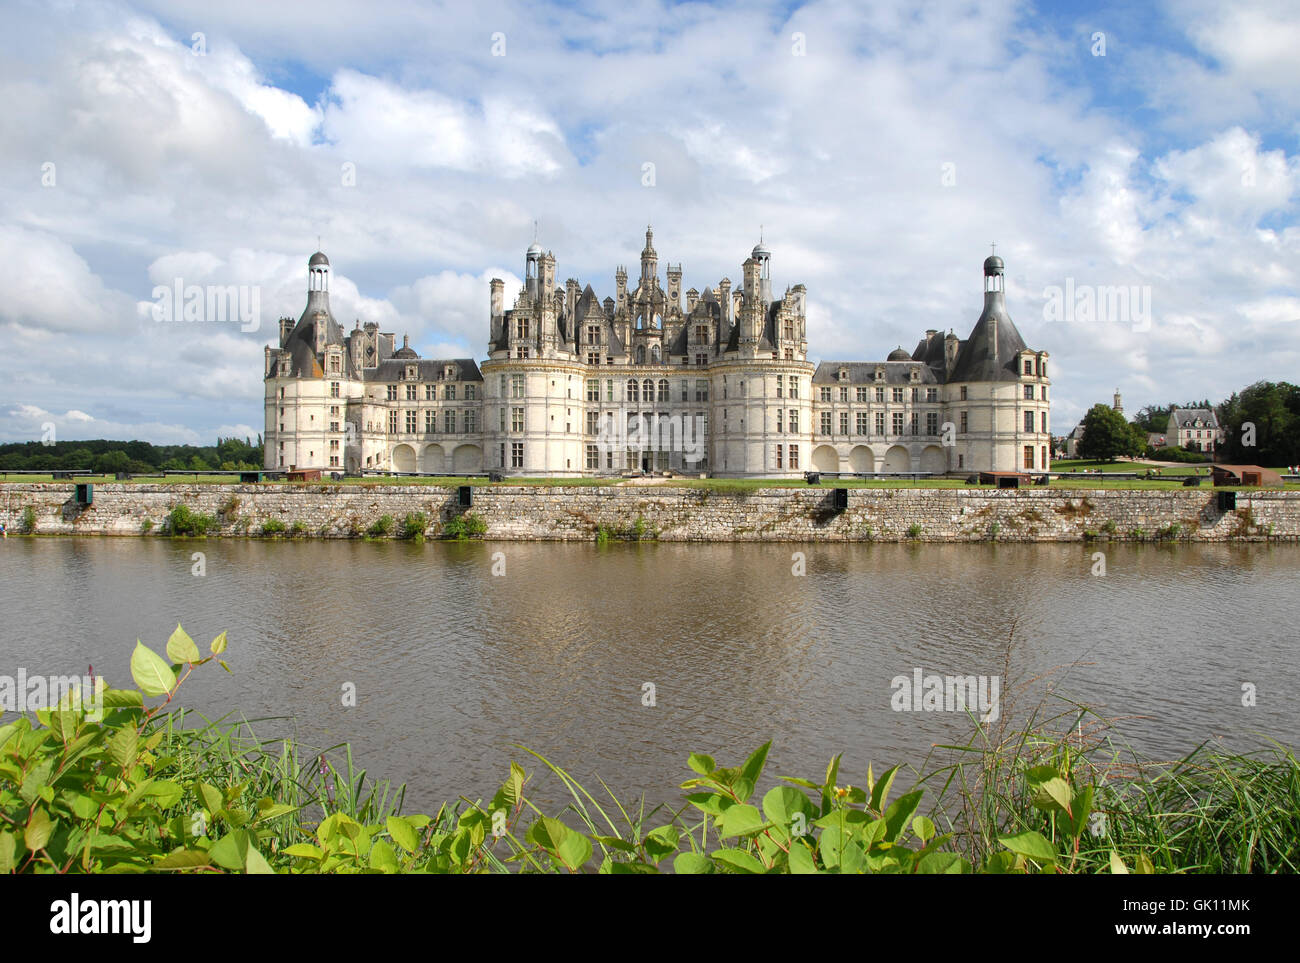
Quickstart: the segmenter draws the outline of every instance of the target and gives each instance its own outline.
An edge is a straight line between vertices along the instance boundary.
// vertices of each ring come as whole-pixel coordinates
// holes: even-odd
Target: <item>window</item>
[[[331,382],[330,396],[336,398],[340,397],[340,383],[336,382]]]
[[[885,391],[883,387],[876,387],[874,390],[874,398],[876,403],[885,403]]]
[[[601,329],[599,325],[588,325],[586,329],[587,337],[586,343],[589,345],[601,345]]]
[[[792,376],[789,383],[789,397],[796,400],[799,396],[798,382],[796,378]]]
[[[689,382],[684,380],[680,382],[681,394],[681,401],[689,401]]]
[[[659,402],[667,402],[669,399],[669,383],[666,378],[658,381],[658,393],[657,397]]]
[[[634,379],[629,379],[626,388],[627,393],[626,400],[630,402],[639,402],[639,383]]]
[[[529,358],[529,348],[523,345],[517,346],[516,355],[516,359],[525,360]]]
[[[784,409],[776,409],[776,433],[783,433],[784,429],[783,427]]]
[[[417,385],[409,384],[405,388],[405,396],[406,400],[411,401],[417,400]]]
[[[425,433],[436,433],[436,411],[428,408],[425,412]]]
[[[820,419],[820,433],[828,435],[832,433],[832,416],[831,412],[821,412]]]
[[[1050,468],[1048,457],[1048,450],[1046,446],[1043,446],[1040,450],[1041,453],[1040,468],[1046,470]]]
[[[430,400],[428,401],[436,400],[436,385],[432,383],[425,384],[425,400]]]
[[[1042,433],[1048,433],[1048,413],[1044,411],[1040,413],[1040,424],[1039,431]],[[1209,437],[1209,433],[1207,431],[1207,437]]]
[[[934,403],[938,402],[938,388],[926,388],[926,401],[929,403]]]
[[[842,385],[839,390],[839,398],[840,402],[847,403],[849,399],[848,392],[848,388]]]
[[[411,409],[406,411],[405,424],[407,434],[417,432],[417,419],[418,411]]]
[[[839,416],[839,433],[842,435],[849,435],[849,412],[841,412]]]
[[[968,399],[967,386],[963,385],[960,388],[960,400],[965,401]]]
[[[796,471],[799,467],[799,457],[798,446],[793,444],[789,446],[789,468]]]
[[[824,386],[819,389],[820,401],[826,403],[831,402],[831,388]]]
[[[1023,398],[1026,400],[1034,400],[1034,386],[1029,384],[1023,385]]]
[[[599,469],[599,450],[597,445],[593,444],[589,444],[585,446],[586,458],[586,468],[589,470],[595,470]]]
[[[885,415],[882,411],[875,414],[875,434],[882,437],[885,433]]]
[[[1045,384],[1041,389],[1041,399],[1046,401],[1048,397],[1048,388]]]
[[[511,430],[514,432],[521,432],[525,430],[525,409],[522,407],[515,407],[511,409]]]
[[[793,340],[795,336],[794,333],[794,324],[792,320],[787,320],[783,322],[782,333],[782,337],[786,340]]]
[[[918,412],[912,412],[910,419],[910,434],[914,436],[919,435],[920,429],[920,416]]]
[[[463,413],[463,423],[465,432],[473,432],[477,431],[477,411],[473,409],[466,409]]]
[[[904,402],[904,389],[900,387],[896,387],[892,389],[892,402],[900,404]]]
[[[642,383],[643,400],[648,403],[654,401],[655,393],[654,382],[648,379]]]
[[[775,446],[775,465],[776,469],[783,469],[783,445],[779,444]]]
[[[695,340],[702,343],[708,343],[709,339],[709,327],[706,325],[695,325]]]
[[[919,388],[913,387],[911,390],[911,400],[914,404],[919,401]]]
[[[904,428],[904,414],[901,412],[894,412],[892,416],[892,434],[899,435],[903,434]]]
[[[701,379],[695,381],[695,401],[705,401],[709,400],[709,383],[707,379]]]
[[[783,375],[776,375],[776,398],[783,398]]]
[[[695,364],[698,366],[703,366],[707,365],[708,361],[706,354],[695,354]]]
[[[594,352],[588,351],[586,357],[586,363],[589,365],[600,365],[601,356],[599,352]]]
[[[791,409],[789,412],[789,431],[792,433],[798,433],[798,413],[797,409]]]
[[[513,442],[511,445],[511,468],[524,468],[524,445],[520,442]]]
[[[511,397],[518,399],[525,397],[525,377],[522,375],[511,375]]]
[[[398,390],[397,385],[393,384],[388,385],[386,394],[387,400],[394,401],[398,399]]]
[[[590,411],[586,413],[586,433],[589,435],[596,435],[599,431],[599,420],[600,414],[596,411]]]
[[[1023,467],[1027,470],[1032,470],[1034,467],[1034,446],[1028,445],[1024,447],[1024,462]]]
[[[330,424],[330,432],[336,432],[340,430],[339,426],[339,422],[333,420]]]
[[[856,412],[856,434],[860,435],[864,435],[868,434],[868,412]]]
[[[614,381],[611,379],[607,379],[605,383],[606,385],[606,402],[612,402],[615,400],[614,395]]]
[[[926,413],[926,434],[931,436],[939,434],[939,417],[938,412],[931,411]]]
[[[467,384],[465,387],[465,400],[476,400],[476,386],[473,384]]]
[[[444,388],[444,400],[455,400],[457,395],[456,384],[447,384]]]
[[[529,337],[529,319],[525,316],[516,320],[516,338],[525,339]]]
[[[448,433],[454,433],[456,429],[456,411],[453,409],[447,409],[444,413],[444,430]]]
[[[1034,430],[1034,413],[1031,409],[1024,412],[1024,431],[1031,434]]]
[[[599,380],[588,380],[586,383],[586,400],[590,402],[599,402],[600,398],[599,385]]]
[[[396,434],[399,429],[399,416],[398,411],[394,409],[389,411],[389,433]]]
[[[856,387],[856,401],[859,403],[868,403],[868,389],[865,387]]]
[[[965,434],[968,430],[968,411],[961,411],[959,419],[960,423],[959,431]]]

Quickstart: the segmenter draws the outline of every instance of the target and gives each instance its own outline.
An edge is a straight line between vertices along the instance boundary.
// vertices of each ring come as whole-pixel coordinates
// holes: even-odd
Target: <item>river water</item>
[[[231,675],[207,665],[187,682],[180,701],[206,713],[278,718],[257,726],[267,736],[293,734],[317,747],[350,741],[357,759],[377,776],[408,785],[408,808],[493,793],[520,744],[544,753],[586,781],[599,774],[623,795],[676,800],[691,750],[731,763],[770,738],[775,772],[820,778],[832,753],[844,753],[842,781],[861,784],[869,761],[878,773],[895,762],[920,765],[933,744],[965,739],[972,727],[967,713],[894,710],[892,679],[915,674],[997,676],[1005,710],[1062,712],[1070,699],[1118,720],[1123,737],[1146,753],[1169,759],[1209,739],[1246,749],[1269,737],[1294,745],[1300,717],[1296,626],[1300,619],[1300,545],[1116,545],[1104,547],[1106,575],[1093,575],[1095,544],[774,545],[328,542],[137,538],[11,538],[0,542],[0,675],[83,673],[90,664],[113,684],[130,685],[129,657],[137,637],[159,650],[178,621],[205,647],[217,632],[228,631]],[[1256,686],[1256,705],[1243,706],[1243,684]],[[205,574],[194,575],[196,551],[203,553]],[[798,550],[807,574],[795,576]]]

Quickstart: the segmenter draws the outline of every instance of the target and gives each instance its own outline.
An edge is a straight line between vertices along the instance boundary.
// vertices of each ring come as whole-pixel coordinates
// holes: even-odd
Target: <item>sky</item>
[[[935,328],[966,336],[982,311],[982,262],[994,245],[1007,264],[1007,306],[1027,344],[1052,355],[1053,428],[1061,432],[1118,388],[1130,415],[1144,405],[1222,398],[1257,380],[1300,380],[1300,61],[1300,9],[1292,2],[1027,3],[758,3],[334,2],[4,2],[0,26],[0,440],[111,438],[201,444],[262,431],[264,347],[277,341],[277,318],[303,312],[307,259],[319,243],[332,262],[332,311],[345,329],[373,320],[427,357],[486,357],[490,278],[503,277],[512,300],[533,235],[557,257],[556,280],[574,277],[609,297],[620,263],[635,277],[648,223],[661,263],[683,264],[684,288],[736,284],[759,233],[770,250],[774,290],[807,285],[809,360],[877,360]],[[241,289],[246,321],[170,312],[160,293],[177,285]]]

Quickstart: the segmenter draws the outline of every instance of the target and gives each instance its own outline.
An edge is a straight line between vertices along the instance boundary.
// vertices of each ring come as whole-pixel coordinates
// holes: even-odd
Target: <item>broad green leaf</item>
[[[929,818],[923,816],[915,818],[912,822],[912,831],[924,846],[928,839],[933,838],[936,832],[934,824]]]
[[[211,865],[212,859],[209,853],[199,850],[182,848],[174,851],[153,865],[152,869],[185,869]]]
[[[125,690],[108,688],[103,692],[103,704],[106,709],[139,707],[143,705],[143,698],[141,692],[136,690]]]
[[[246,874],[271,875],[276,873],[256,847],[250,844],[247,849],[245,867]]]
[[[566,867],[572,871],[579,869],[591,858],[593,851],[591,840],[583,834],[576,831],[571,831],[562,839],[557,848],[557,854]]]
[[[900,840],[913,813],[919,804],[923,794],[923,790],[915,790],[901,797],[888,807],[883,815],[887,825],[886,839],[892,842],[896,842]]]
[[[136,759],[138,742],[138,733],[133,725],[127,725],[117,731],[108,744],[108,753],[115,763],[124,768],[130,767]]]
[[[1135,869],[1137,874],[1142,875],[1150,875],[1155,873],[1154,867],[1150,859],[1143,853],[1138,853],[1135,858]]]
[[[37,807],[33,812],[27,823],[24,833],[24,843],[27,849],[33,852],[43,849],[51,836],[54,825],[43,808]]]
[[[790,845],[788,859],[790,874],[816,874],[820,872],[817,868],[811,850],[801,842],[796,841]]]
[[[212,655],[219,655],[225,653],[227,646],[227,633],[224,631],[214,638],[210,646],[210,651]]]
[[[370,850],[368,862],[371,868],[380,870],[386,873],[395,873],[399,871],[399,866],[394,849],[387,841],[381,839],[375,841]]]
[[[744,834],[763,825],[763,820],[757,808],[748,804],[737,804],[726,810],[720,818],[718,824],[719,836],[724,839]]]
[[[1058,775],[1043,781],[1033,784],[1034,794],[1033,805],[1042,810],[1047,811],[1058,810],[1062,812],[1069,812],[1073,794],[1070,785]]]
[[[761,862],[744,850],[732,848],[716,850],[711,854],[714,860],[735,871],[748,874],[764,874],[765,869]]]
[[[0,875],[8,874],[14,871],[16,861],[17,839],[12,833],[5,831],[0,833]]]
[[[752,784],[756,784],[765,766],[766,759],[772,742],[769,740],[750,755],[742,767],[740,774]]]
[[[767,792],[762,800],[763,812],[768,820],[787,829],[791,824],[795,813],[803,813],[808,823],[815,817],[815,809],[812,803],[804,793],[790,786],[776,786]]]
[[[323,851],[311,844],[307,843],[298,843],[285,848],[281,852],[285,855],[298,858],[320,859],[323,855]]]
[[[1109,857],[1109,862],[1111,873],[1117,875],[1128,875],[1129,871],[1126,865],[1116,852],[1112,850]]]
[[[155,697],[168,694],[176,685],[176,678],[168,663],[150,649],[137,640],[137,645],[132,655],[130,665],[132,676],[138,687],[146,696]]]
[[[1036,831],[1028,830],[1017,834],[999,837],[999,842],[1013,852],[1044,865],[1054,865],[1058,858],[1057,850],[1049,841]]]
[[[206,782],[201,782],[196,785],[198,793],[205,807],[210,813],[215,814],[224,808],[224,800],[220,791]]]
[[[696,772],[702,775],[708,775],[716,769],[716,764],[714,760],[711,756],[704,754],[691,753],[688,760],[689,767]]]
[[[674,871],[679,875],[702,874],[709,874],[714,872],[714,864],[707,856],[694,852],[684,852],[677,855],[673,862]]]
[[[186,634],[178,622],[177,627],[167,641],[165,649],[167,655],[174,663],[191,663],[198,662],[201,658],[198,648],[190,636]]]
[[[916,872],[922,874],[963,874],[969,872],[970,867],[958,854],[950,852],[931,852],[923,856],[917,863]]]
[[[419,848],[419,836],[413,826],[406,820],[399,816],[389,816],[386,821],[386,826],[391,837],[400,847],[410,853],[414,853]]]
[[[900,766],[894,766],[885,773],[872,787],[870,808],[875,812],[883,815],[883,807],[893,781]]]
[[[249,836],[244,830],[232,830],[210,847],[209,853],[213,861],[224,868],[234,871],[244,869],[249,849]]]
[[[677,851],[680,841],[680,835],[676,827],[670,824],[656,828],[646,835],[644,842],[647,854],[656,862]]]

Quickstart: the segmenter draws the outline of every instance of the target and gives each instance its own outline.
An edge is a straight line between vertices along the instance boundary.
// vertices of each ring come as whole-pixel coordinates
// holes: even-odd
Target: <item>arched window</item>
[[[660,402],[665,402],[669,400],[669,383],[667,379],[660,379],[658,383],[658,391],[657,400]]]
[[[649,402],[653,400],[655,396],[654,389],[654,382],[648,379],[643,382],[642,388],[645,401]]]
[[[635,402],[639,401],[638,382],[634,379],[629,379],[627,383],[627,400],[630,402]]]
[[[651,351],[651,363],[656,365],[660,363],[660,349],[658,345],[653,345]]]

